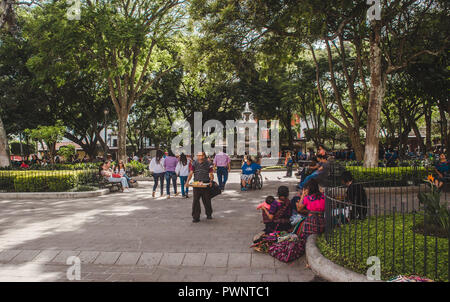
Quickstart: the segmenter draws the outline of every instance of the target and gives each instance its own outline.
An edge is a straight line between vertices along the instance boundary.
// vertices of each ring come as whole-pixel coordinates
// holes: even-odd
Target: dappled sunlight
[[[151,197],[152,189],[151,182],[140,182],[138,188],[132,188],[129,193],[114,193],[93,198],[54,200],[20,200],[0,204],[0,210],[2,214],[0,228],[0,250],[50,250],[87,251],[203,251],[220,252],[221,248],[214,243],[218,231],[224,236],[233,236],[240,234],[238,239],[230,243],[229,251],[246,252],[248,248],[248,242],[261,227],[260,212],[256,210],[256,205],[263,201],[267,195],[275,195],[279,182],[265,181],[263,189],[245,192],[240,192],[239,173],[232,173],[233,182],[227,183],[226,191],[213,199],[213,220],[207,220],[202,206],[201,224],[192,224],[192,190],[188,199],[181,196],[159,197],[159,187],[156,198]],[[270,172],[276,175],[284,172]]]
[[[35,263],[31,262],[31,263],[8,265],[5,264],[0,266],[0,282],[45,282],[58,280],[64,276],[64,272],[46,272],[43,270],[44,264]]]
[[[15,223],[7,228],[3,228],[2,233],[0,236],[0,250],[7,249],[11,249],[16,246],[32,240],[37,240],[40,238],[59,234],[63,232],[70,232],[79,230],[84,224],[93,221],[97,215],[112,216],[124,216],[128,215],[134,211],[142,210],[146,210],[147,208],[143,206],[131,206],[129,205],[119,206],[112,205],[102,209],[97,209],[81,212],[74,213],[53,219],[43,220],[36,222],[27,223],[26,219],[19,220]]]

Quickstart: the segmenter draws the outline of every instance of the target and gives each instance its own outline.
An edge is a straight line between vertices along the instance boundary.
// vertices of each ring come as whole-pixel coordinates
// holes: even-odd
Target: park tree
[[[448,47],[448,31],[437,26],[428,26],[434,23],[444,24],[448,5],[443,1],[408,1],[404,0],[390,1],[382,1],[380,18],[368,19],[367,12],[374,8],[363,1],[335,1],[331,4],[326,1],[303,0],[295,1],[214,1],[194,0],[193,4],[192,15],[199,20],[204,19],[202,29],[213,33],[225,41],[238,37],[246,47],[265,45],[267,41],[283,39],[290,42],[283,45],[294,45],[298,48],[305,47],[309,48],[317,67],[319,53],[325,52],[329,67],[327,73],[329,79],[324,87],[317,80],[317,88],[322,105],[330,119],[337,125],[348,132],[358,160],[364,159],[365,166],[376,166],[378,162],[379,130],[381,108],[384,98],[387,80],[390,75],[400,72],[417,61],[423,55],[437,55]],[[331,87],[334,105],[327,109],[327,102],[322,91]],[[365,127],[365,142],[361,140],[361,131]]]
[[[76,154],[76,150],[74,145],[67,145],[65,146],[61,146],[58,151],[57,154],[63,157],[65,161],[71,161],[74,157]]]
[[[176,32],[184,26],[184,1],[178,0],[165,1],[161,0],[126,1],[111,0],[107,1],[82,1],[80,20],[69,20],[66,15],[67,9],[67,4],[59,2],[45,4],[42,9],[36,7],[34,21],[28,25],[34,29],[33,33],[36,37],[36,47],[40,50],[39,55],[32,59],[32,63],[35,67],[45,65],[54,71],[59,70],[63,73],[68,71],[77,72],[79,60],[89,62],[89,66],[81,71],[101,71],[100,82],[107,85],[113,106],[118,118],[118,144],[119,158],[124,159],[126,155],[126,142],[127,122],[130,111],[134,104],[153,84],[176,66]],[[45,68],[38,68],[45,77],[47,72]]]
[[[54,163],[54,158],[56,154],[56,143],[60,142],[63,138],[66,128],[61,121],[57,121],[56,125],[48,126],[39,126],[35,129],[26,129],[25,132],[31,139],[40,143],[43,147],[46,146],[48,155],[52,164]]]
[[[18,8],[24,6],[40,5],[40,1],[32,0],[28,1],[6,0],[0,0],[0,33],[4,34],[5,33],[10,36],[17,37],[19,31],[19,27],[17,23],[17,19],[16,14]],[[0,107],[0,167],[8,166],[10,165],[9,148],[7,133],[2,118],[3,113]],[[0,41],[2,43],[3,38]]]

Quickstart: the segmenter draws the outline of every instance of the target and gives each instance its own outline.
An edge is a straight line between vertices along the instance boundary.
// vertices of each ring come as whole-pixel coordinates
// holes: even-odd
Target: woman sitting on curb
[[[325,198],[324,193],[320,192],[318,182],[314,179],[312,179],[306,183],[302,193],[302,195],[297,203],[297,212],[303,214],[304,212],[307,216],[301,228],[301,237],[305,239],[312,234],[322,233],[324,231],[325,223],[324,217],[325,205]]]
[[[277,231],[289,231],[291,228],[290,219],[291,213],[291,209],[289,197],[289,191],[288,187],[284,186],[280,186],[278,189],[278,201],[271,202],[270,209],[268,209],[265,207],[261,207],[262,210],[266,217],[265,226],[266,224],[265,233],[268,234]]]
[[[128,183],[126,178],[121,176],[120,174],[114,174],[111,169],[111,164],[109,161],[105,161],[107,162],[104,162],[101,168],[100,174],[109,182],[114,183],[118,183],[119,181],[122,185],[122,192],[129,192],[129,188]]]

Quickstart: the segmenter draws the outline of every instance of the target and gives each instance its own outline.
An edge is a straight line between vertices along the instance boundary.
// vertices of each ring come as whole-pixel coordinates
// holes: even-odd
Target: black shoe
[[[213,220],[212,216],[207,216],[207,219],[211,220],[212,218]]]
[[[196,223],[200,222],[200,219],[193,219],[193,221],[191,222]]]

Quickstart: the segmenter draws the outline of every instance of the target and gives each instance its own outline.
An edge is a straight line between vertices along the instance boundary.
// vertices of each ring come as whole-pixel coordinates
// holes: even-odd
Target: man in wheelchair
[[[262,177],[260,176],[261,166],[253,161],[251,157],[249,155],[246,160],[243,164],[241,170],[242,168],[241,181],[241,191],[247,191],[248,186],[249,187],[253,187],[253,186],[261,188],[262,186]]]

